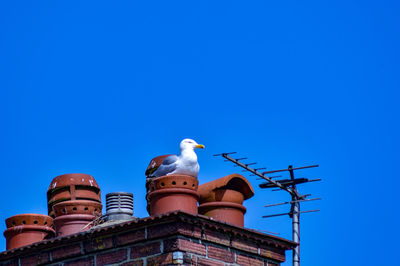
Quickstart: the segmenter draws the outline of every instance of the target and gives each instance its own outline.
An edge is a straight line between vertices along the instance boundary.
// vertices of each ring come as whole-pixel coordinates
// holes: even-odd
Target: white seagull
[[[183,139],[180,144],[180,150],[181,154],[179,156],[175,155],[161,156],[154,158],[150,163],[146,171],[147,178],[153,178],[162,176],[166,175],[177,174],[187,175],[197,177],[200,169],[197,159],[197,156],[194,150],[197,148],[203,149],[205,145],[199,144],[195,141],[191,139]]]

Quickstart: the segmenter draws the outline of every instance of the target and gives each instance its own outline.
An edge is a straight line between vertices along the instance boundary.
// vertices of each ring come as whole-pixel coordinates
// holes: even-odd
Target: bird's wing
[[[177,162],[179,158],[177,155],[172,155],[167,157],[166,157],[163,162],[158,168],[158,169],[150,175],[153,177],[157,177],[165,175],[172,172],[176,169],[177,165]]]
[[[149,164],[145,172],[145,175],[148,177],[152,175],[158,168],[163,162],[166,158],[174,154],[167,154],[169,155],[164,155],[158,156],[152,159]]]

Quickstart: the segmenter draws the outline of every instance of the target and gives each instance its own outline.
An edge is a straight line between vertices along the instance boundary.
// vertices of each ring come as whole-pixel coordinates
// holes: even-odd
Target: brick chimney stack
[[[197,178],[183,175],[169,175],[147,180],[146,185],[149,217],[139,219],[132,217],[133,209],[133,198],[130,193],[110,193],[108,198],[106,221],[97,225],[91,221],[97,217],[102,222],[100,188],[92,176],[83,174],[68,174],[54,178],[47,193],[49,215],[54,217],[55,231],[50,227],[52,218],[31,220],[43,229],[43,237],[13,246],[7,244],[8,250],[0,254],[0,265],[16,265],[20,266],[52,264],[57,265],[212,265],[255,265],[276,266],[285,261],[285,251],[297,246],[294,242],[243,227],[246,209],[243,205],[243,201],[253,196],[254,192],[249,182],[241,175],[233,174],[199,186]],[[8,231],[14,231],[11,227],[23,222],[27,223],[28,219],[23,220],[13,219],[7,221],[7,229],[5,233],[8,242],[13,237]]]

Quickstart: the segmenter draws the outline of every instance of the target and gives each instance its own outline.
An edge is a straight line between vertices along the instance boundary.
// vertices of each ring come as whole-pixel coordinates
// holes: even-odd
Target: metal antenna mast
[[[234,158],[229,155],[237,153],[235,152],[228,153],[216,154],[213,156],[221,156],[227,160],[236,164],[234,166],[244,167],[244,171],[252,172],[252,175],[257,176],[264,180],[269,181],[259,185],[260,188],[279,188],[276,190],[283,190],[287,192],[291,195],[291,201],[280,203],[267,205],[264,207],[272,207],[286,204],[290,204],[291,208],[289,213],[284,213],[262,216],[263,218],[267,218],[285,215],[289,215],[292,220],[292,239],[297,245],[293,250],[293,266],[300,266],[300,214],[319,211],[320,210],[312,210],[300,211],[300,203],[303,202],[316,200],[320,200],[322,198],[305,199],[311,194],[301,195],[298,191],[296,185],[309,182],[320,181],[322,179],[315,179],[309,180],[306,178],[294,178],[294,171],[297,170],[317,167],[320,165],[313,165],[293,168],[292,164],[286,169],[258,172],[262,169],[266,169],[265,167],[259,168],[253,168],[249,166],[257,163],[243,163],[240,161],[248,158]],[[274,180],[266,174],[281,172],[285,172],[288,171],[290,175],[290,179]]]

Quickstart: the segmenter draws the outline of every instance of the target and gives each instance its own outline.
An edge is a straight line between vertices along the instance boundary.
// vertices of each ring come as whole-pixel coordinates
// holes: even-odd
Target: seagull
[[[197,160],[197,156],[194,150],[197,148],[203,149],[205,145],[199,144],[195,141],[191,139],[183,139],[180,144],[180,155],[166,155],[157,157],[152,160],[149,165],[146,171],[146,175],[148,179],[167,175],[176,174],[187,175],[192,176],[197,178],[200,168]]]

